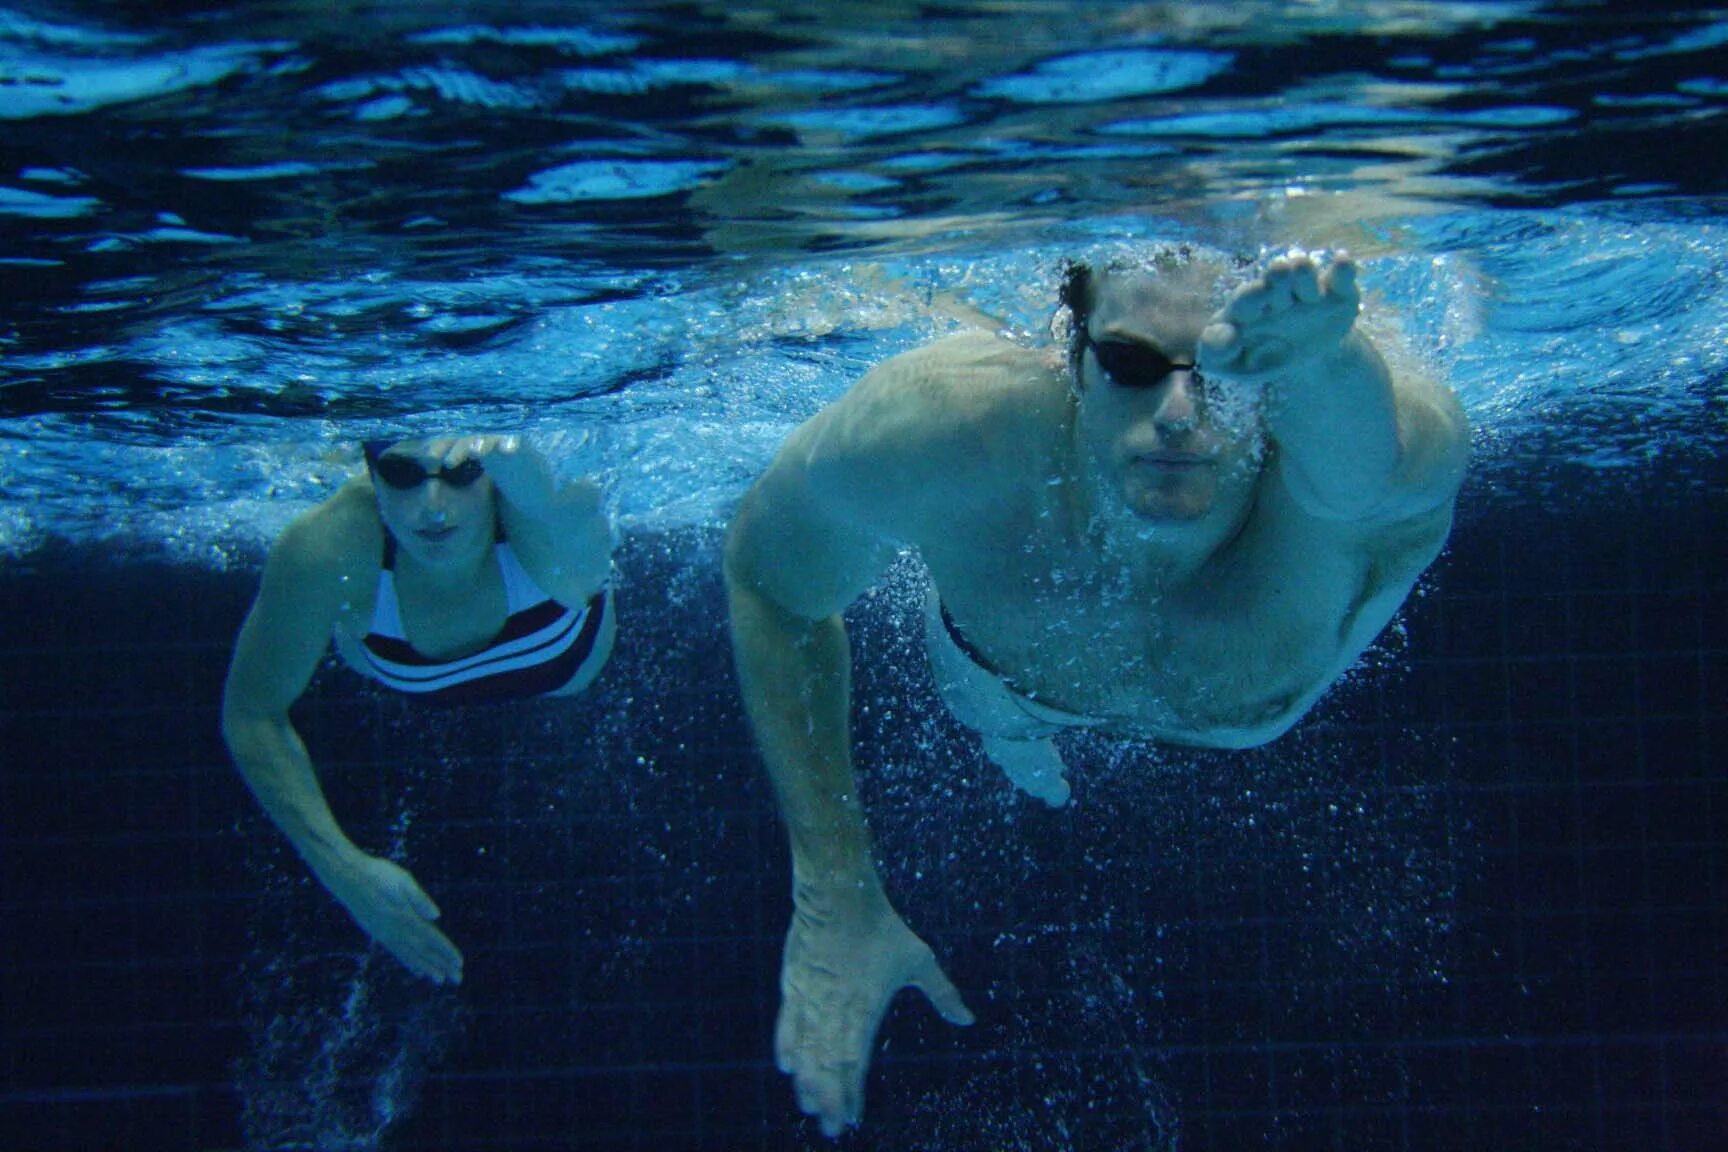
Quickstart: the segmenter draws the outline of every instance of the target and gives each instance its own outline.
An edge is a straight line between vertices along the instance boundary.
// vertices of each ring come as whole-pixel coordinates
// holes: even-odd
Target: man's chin
[[[1171,493],[1159,491],[1137,490],[1131,488],[1124,496],[1124,509],[1136,523],[1150,527],[1166,526],[1177,527],[1203,520],[1214,505],[1210,497],[1192,493]]]

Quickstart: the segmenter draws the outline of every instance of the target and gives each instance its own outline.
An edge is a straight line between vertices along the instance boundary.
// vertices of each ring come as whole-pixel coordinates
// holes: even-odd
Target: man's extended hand
[[[1285,374],[1304,365],[1323,363],[1331,357],[1352,327],[1360,307],[1355,262],[1342,251],[1323,270],[1306,253],[1295,253],[1272,260],[1260,277],[1238,289],[1202,333],[1199,361],[1204,372],[1251,380]]]
[[[781,982],[783,1000],[777,1023],[775,1045],[778,1068],[793,1077],[799,1108],[820,1121],[824,1134],[832,1138],[862,1119],[864,1080],[875,1035],[895,992],[908,985],[923,992],[946,1021],[965,1026],[975,1019],[927,945],[908,928],[873,881],[865,889],[822,894],[800,883],[795,891],[793,920],[785,944]]]

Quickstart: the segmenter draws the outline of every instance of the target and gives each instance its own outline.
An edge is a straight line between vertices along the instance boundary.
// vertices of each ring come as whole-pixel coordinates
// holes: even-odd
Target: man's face
[[[441,468],[444,457],[454,442],[450,439],[406,440],[390,445],[371,472],[381,520],[403,549],[422,563],[436,567],[461,562],[491,543],[495,531],[492,481],[475,460],[447,472]]]
[[[1080,425],[1085,449],[1102,478],[1104,490],[1118,496],[1132,516],[1150,524],[1177,525],[1201,520],[1216,510],[1232,514],[1251,498],[1265,444],[1257,401],[1244,387],[1202,379],[1193,369],[1201,333],[1212,315],[1211,288],[1223,270],[1212,264],[1197,263],[1149,274],[1105,273],[1098,279],[1077,370],[1081,387]]]

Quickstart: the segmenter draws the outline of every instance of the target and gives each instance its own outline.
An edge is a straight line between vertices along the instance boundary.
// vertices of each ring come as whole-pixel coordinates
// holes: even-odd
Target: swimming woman
[[[610,531],[597,488],[587,481],[559,483],[542,457],[518,436],[465,437],[368,442],[365,473],[289,524],[270,551],[259,593],[239,634],[225,688],[222,722],[225,740],[252,792],[318,878],[364,929],[413,972],[442,984],[461,981],[462,953],[435,925],[440,910],[405,868],[359,849],[343,832],[327,803],[304,744],[290,722],[289,707],[302,695],[332,639],[347,665],[395,690],[426,700],[453,703],[579,693],[595,679],[610,653],[616,625],[609,589]]]

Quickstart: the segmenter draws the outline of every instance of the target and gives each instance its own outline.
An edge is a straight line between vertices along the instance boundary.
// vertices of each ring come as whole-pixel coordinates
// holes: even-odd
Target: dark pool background
[[[1452,542],[1386,638],[1294,733],[1265,750],[1223,755],[1081,739],[1073,805],[1055,813],[1014,797],[937,704],[918,654],[917,570],[909,560],[853,612],[861,778],[891,892],[967,995],[980,1023],[955,1031],[903,997],[880,1037],[859,1149],[1716,1149],[1728,1145],[1728,819],[1723,427],[1721,23],[1679,7],[1578,4],[1074,6],[1033,3],[729,9],[704,5],[53,5],[0,10],[0,545],[0,1146],[23,1149],[750,1149],[823,1147],[768,1058],[788,873],[784,842],[741,719],[726,648],[716,549],[727,506],[786,428],[878,358],[931,332],[884,279],[934,308],[949,289],[1034,331],[1054,252],[1115,234],[1247,237],[1339,221],[1311,204],[1349,191],[1371,278],[1443,346],[1476,425],[1477,457]],[[460,991],[429,991],[371,952],[255,811],[217,736],[219,686],[265,540],[353,465],[343,446],[377,426],[522,421],[609,478],[620,519],[620,647],[600,685],[576,701],[428,713],[327,666],[294,716],[355,839],[400,852],[437,898],[469,964]],[[1477,283],[1494,305],[1480,333],[1442,316]]]

